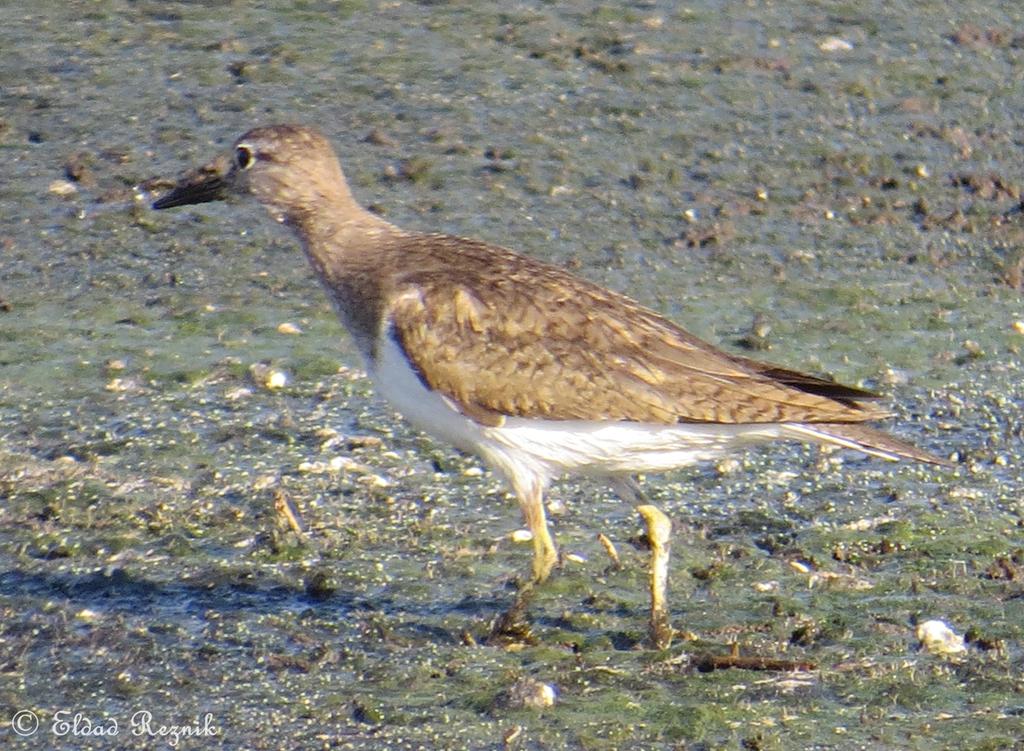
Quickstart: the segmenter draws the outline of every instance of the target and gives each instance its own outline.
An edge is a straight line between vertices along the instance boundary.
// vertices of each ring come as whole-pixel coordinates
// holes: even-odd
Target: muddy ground
[[[1024,11],[1008,3],[515,3],[422,2],[187,3],[102,2],[9,3],[0,8],[0,515],[0,735],[6,748],[396,749],[1024,749],[1024,475],[1021,468],[1024,223],[1021,207]],[[218,205],[155,214],[147,204],[179,172],[209,159],[252,125],[284,121],[318,124],[337,145],[356,195],[401,226],[481,237],[546,259],[629,295],[733,350],[885,392],[896,413],[893,432],[957,463],[953,470],[890,463],[786,444],[749,452],[724,463],[645,480],[648,497],[675,520],[670,613],[678,635],[667,651],[646,645],[645,564],[639,517],[601,484],[569,480],[555,487],[554,533],[570,558],[534,601],[529,643],[485,645],[492,618],[511,602],[530,547],[513,541],[519,513],[495,478],[475,461],[412,431],[371,393],[359,361],[293,240],[252,204]],[[915,630],[933,618],[967,639],[960,652],[922,650]],[[732,653],[804,670],[706,669]],[[596,533],[618,546],[623,568],[612,570]],[[557,692],[553,706],[530,706],[541,682]],[[277,508],[291,503],[305,528],[297,534]],[[266,370],[284,373],[284,387],[267,388]]]

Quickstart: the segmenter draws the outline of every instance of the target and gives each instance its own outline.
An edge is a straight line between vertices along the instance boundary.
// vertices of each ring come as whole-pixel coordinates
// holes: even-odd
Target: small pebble
[[[265,388],[272,390],[283,388],[287,383],[288,378],[285,372],[263,363],[255,363],[249,367],[250,373],[254,381]]]
[[[289,322],[284,322],[278,325],[277,330],[280,334],[298,335],[303,333],[302,329],[298,326]]]
[[[568,506],[560,499],[555,498],[548,501],[546,505],[548,514],[554,516],[565,515],[568,511]]]
[[[968,357],[974,359],[978,359],[984,357],[984,351],[979,343],[973,340],[965,340],[962,345]]]
[[[339,456],[335,456],[330,459],[328,463],[331,470],[340,472],[347,469],[355,463],[347,457]]]
[[[253,491],[258,492],[278,484],[279,478],[273,474],[266,474],[258,477],[253,481]]]
[[[916,635],[922,647],[931,654],[944,655],[960,654],[966,651],[963,637],[957,634],[944,622],[940,620],[929,620],[918,624],[916,631]]]
[[[520,679],[510,687],[507,693],[507,705],[512,708],[544,709],[554,705],[557,695],[553,686],[531,678],[526,677]]]
[[[375,488],[387,488],[391,486],[391,482],[385,477],[375,474],[366,474],[359,477],[356,481],[359,484]]]
[[[65,198],[74,195],[78,190],[75,184],[66,180],[56,180],[51,182],[48,189],[50,193]]]
[[[833,36],[826,38],[819,43],[819,49],[824,52],[842,52],[854,50],[853,44],[843,39]]]
[[[805,574],[810,573],[811,569],[808,565],[800,561],[794,560],[787,562],[791,568],[796,572]]]
[[[106,384],[105,389],[110,392],[117,393],[121,393],[136,390],[138,386],[137,382],[132,379],[129,379],[117,377],[112,379]]]
[[[715,466],[716,471],[720,476],[724,476],[732,474],[740,470],[742,466],[740,461],[733,457],[727,457],[718,461]]]
[[[88,609],[82,609],[75,614],[76,618],[86,623],[96,623],[102,620],[101,614],[95,611]]]
[[[906,385],[910,379],[908,373],[904,370],[888,367],[882,372],[880,377],[883,383],[890,385]]]

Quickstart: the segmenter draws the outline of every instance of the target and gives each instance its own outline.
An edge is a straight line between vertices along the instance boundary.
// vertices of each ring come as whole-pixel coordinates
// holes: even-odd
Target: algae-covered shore
[[[1024,749],[1024,496],[1021,350],[1024,345],[1024,142],[1021,138],[1024,11],[1007,3],[698,3],[96,2],[6,4],[0,10],[0,481],[0,744],[23,749],[256,749]],[[252,204],[210,205],[156,214],[148,203],[175,175],[216,155],[250,126],[283,121],[317,124],[336,144],[357,197],[403,227],[475,236],[524,251],[628,294],[728,349],[885,392],[898,435],[958,462],[953,470],[883,462],[793,445],[769,446],[718,464],[645,480],[646,494],[675,521],[669,606],[677,637],[666,651],[646,647],[646,553],[636,512],[600,483],[572,480],[556,485],[553,530],[568,559],[530,608],[535,641],[510,648],[483,645],[491,618],[510,602],[531,550],[511,537],[521,524],[514,501],[479,463],[413,431],[371,392],[356,355],[294,241]],[[966,638],[963,651],[941,655],[921,648],[915,630],[935,618]],[[705,668],[732,651],[814,668],[797,672]],[[520,694],[541,682],[556,690],[553,706],[532,706]],[[597,532],[617,545],[623,566],[611,569]],[[304,529],[292,529],[283,508],[294,507]]]

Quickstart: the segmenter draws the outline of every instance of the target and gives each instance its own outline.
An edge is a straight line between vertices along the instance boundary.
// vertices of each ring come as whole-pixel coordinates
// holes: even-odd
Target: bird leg
[[[547,579],[558,558],[556,547],[548,529],[543,503],[544,482],[532,482],[525,486],[518,483],[512,483],[526,523],[532,535],[534,554],[531,578],[520,586],[513,603],[507,611],[498,616],[492,625],[488,639],[492,642],[502,642],[511,640],[519,642],[532,642],[532,633],[526,611],[536,585]]]
[[[532,536],[534,555],[532,569],[532,583],[541,583],[547,579],[557,560],[557,550],[548,528],[543,503],[543,486],[538,483],[532,483],[530,487],[523,492],[517,487],[516,492],[525,521]]]
[[[657,649],[666,649],[671,643],[673,632],[670,624],[666,597],[668,578],[668,565],[670,553],[671,522],[667,516],[653,505],[640,505],[636,510],[644,519],[647,529],[647,536],[651,546],[650,589],[651,601],[650,632],[651,640]]]
[[[622,500],[636,506],[646,503],[646,495],[640,485],[637,478],[631,475],[614,475],[609,478],[609,483],[616,494]]]

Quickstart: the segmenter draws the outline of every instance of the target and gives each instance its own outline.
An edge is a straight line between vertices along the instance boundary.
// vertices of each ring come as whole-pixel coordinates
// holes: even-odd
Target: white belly
[[[390,402],[411,424],[429,434],[442,439],[466,451],[479,453],[478,445],[484,439],[481,427],[452,407],[450,403],[440,395],[426,388],[409,364],[404,354],[391,337],[384,335],[378,339],[376,368],[368,363],[368,371],[378,393]]]
[[[779,425],[701,425],[683,424],[669,425],[614,421],[553,421],[510,418],[503,427],[484,430],[494,441],[513,450],[528,453],[564,472],[603,475],[663,472],[719,457],[743,445],[763,442],[780,436]]]
[[[773,424],[721,425],[709,424],[683,424],[667,425],[618,421],[550,420],[510,417],[499,427],[482,426],[462,414],[444,397],[426,388],[409,365],[401,350],[389,336],[379,339],[377,367],[369,372],[378,391],[387,399],[416,427],[462,449],[479,455],[502,472],[516,485],[516,478],[528,475],[544,484],[556,475],[577,473],[597,476],[666,471],[721,456],[741,446],[778,438],[784,435],[784,426]]]

